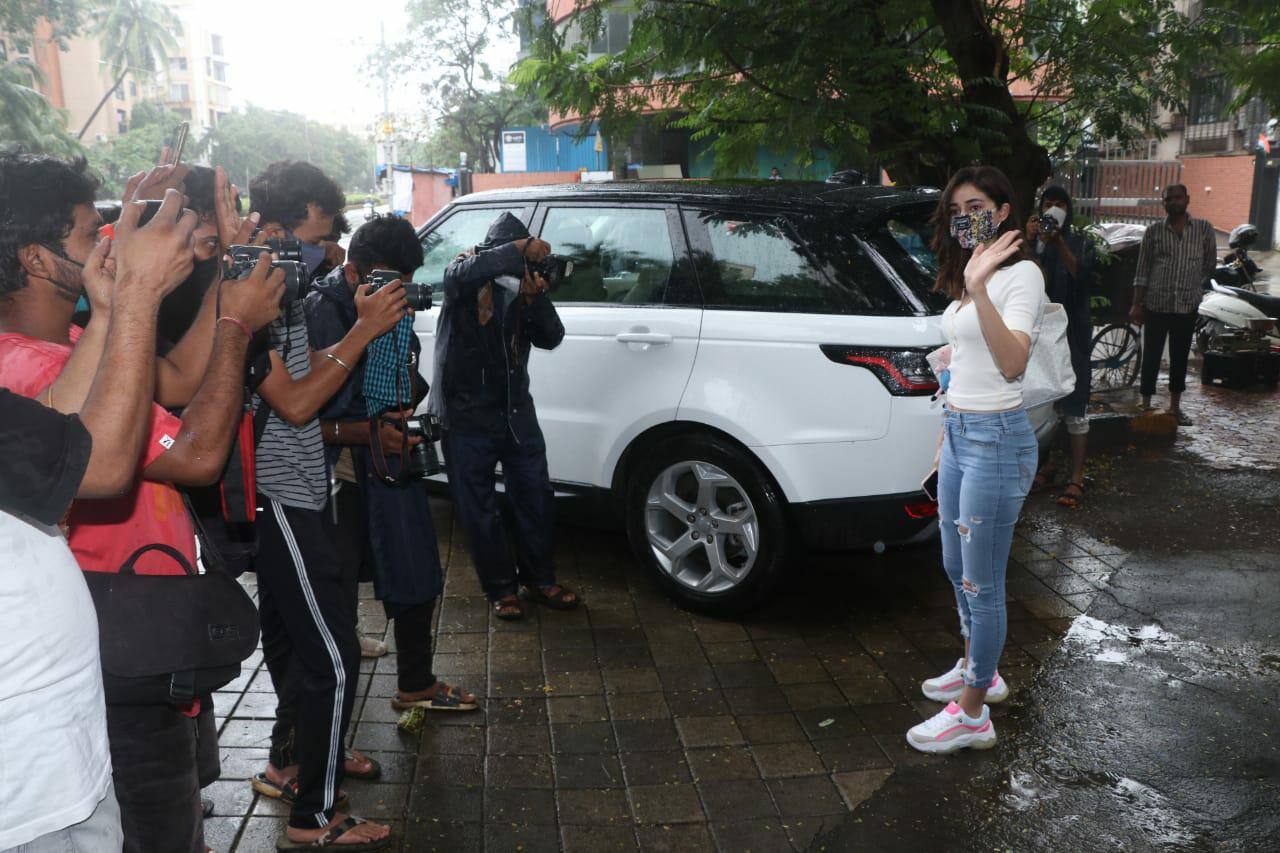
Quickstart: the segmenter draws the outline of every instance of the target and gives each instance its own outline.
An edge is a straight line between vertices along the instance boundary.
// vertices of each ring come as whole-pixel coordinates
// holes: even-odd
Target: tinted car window
[[[881,273],[846,220],[833,214],[802,214],[786,216],[750,215],[713,211],[685,211],[706,307],[801,313],[846,314],[911,314],[911,307],[895,286]]]
[[[523,207],[503,208],[463,209],[456,212],[423,237],[424,263],[414,274],[413,281],[438,285],[442,283],[445,268],[461,253],[482,242],[489,227],[503,212],[510,212],[518,216],[522,213]]]
[[[553,252],[573,258],[575,270],[551,297],[555,303],[582,303],[660,304],[671,278],[675,259],[664,210],[640,208],[571,207],[551,207],[548,212],[540,237],[550,244]]]
[[[936,259],[929,247],[935,228],[930,221],[930,211],[926,210],[896,211],[871,233],[869,240],[916,296],[930,311],[939,312],[945,310],[949,300],[944,294],[932,292],[938,271]]]

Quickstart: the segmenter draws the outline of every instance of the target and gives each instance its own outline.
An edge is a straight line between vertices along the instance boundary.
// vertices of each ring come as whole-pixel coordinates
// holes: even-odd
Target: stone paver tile
[[[604,695],[552,696],[547,699],[549,717],[552,723],[583,723],[608,721],[609,717],[607,705]]]
[[[619,694],[608,694],[607,699],[611,716],[614,720],[645,719],[662,719],[671,717],[671,711],[662,692],[653,693]]]
[[[580,648],[594,649],[594,639],[590,628],[573,626],[548,628],[544,627],[541,636],[543,651]]]
[[[619,789],[561,789],[556,792],[556,799],[559,805],[559,816],[561,824],[620,824],[631,825],[632,817],[625,790]]]
[[[215,817],[204,819],[203,826],[205,842],[211,849],[219,852],[231,850],[235,839],[240,830],[242,824],[246,822],[246,817]]]
[[[753,744],[805,741],[806,736],[794,714],[788,711],[779,713],[748,715],[739,715],[735,719],[747,742]]]
[[[484,825],[484,843],[486,851],[519,851],[519,853],[559,853],[560,848],[558,831],[553,825],[494,823]]]
[[[810,776],[808,777],[777,779],[769,780],[767,784],[783,818],[814,816],[833,814],[841,814],[847,809],[837,787],[828,776]]]
[[[583,826],[563,825],[561,829],[561,842],[564,853],[633,853],[640,850],[634,828],[629,826]]]
[[[662,686],[656,669],[651,667],[606,669],[602,672],[606,692],[613,694],[641,693],[661,690]]]
[[[701,795],[709,820],[713,822],[731,822],[761,818],[777,817],[778,811],[763,781],[755,779],[699,782],[697,786]]]
[[[836,829],[839,824],[844,820],[844,816],[824,816],[820,817],[783,818],[783,827],[795,850],[806,851],[810,849],[818,838]]]
[[[621,764],[617,756],[604,754],[583,754],[579,755],[553,755],[556,789],[581,788],[621,788],[625,786],[625,780]]]
[[[230,720],[224,728],[219,732],[219,747],[270,747],[270,737],[272,726],[272,721],[266,720]]]
[[[713,853],[718,850],[706,824],[684,824],[638,827],[637,834],[643,853]]]
[[[556,804],[555,795],[552,790],[540,789],[536,790],[524,789],[492,789],[484,792],[484,822],[490,823],[548,824],[553,826],[556,822]]]
[[[693,749],[687,750],[687,758],[695,780],[699,782],[750,779],[759,779],[759,772],[749,750],[743,746],[720,746]]]
[[[796,716],[807,737],[814,740],[830,738],[845,738],[866,733],[866,729],[852,708],[842,703],[839,707],[821,707],[809,710],[797,711]]]
[[[854,706],[879,704],[902,700],[903,694],[883,673],[872,677],[845,679],[839,679],[836,683],[848,703]],[[954,664],[954,656],[949,662]],[[940,671],[946,671],[944,665]]]
[[[744,743],[744,738],[732,716],[692,717],[676,718],[676,724],[682,741],[688,748]]]
[[[743,688],[730,688],[723,691],[727,703],[731,711],[736,715],[774,713],[791,709],[785,693],[778,687],[747,687]]]
[[[812,746],[806,743],[756,744],[752,749],[764,779],[825,773],[825,767]]]
[[[687,666],[657,666],[657,672],[663,689],[670,691],[685,691],[715,688],[719,686],[713,668],[708,664]]]
[[[875,738],[868,734],[854,737],[816,740],[812,743],[827,771],[835,773],[886,767],[891,767],[892,763],[880,748]]]
[[[662,785],[637,785],[630,788],[629,792],[636,819],[643,824],[664,824],[701,822],[706,819],[694,784],[666,784]]]
[[[611,724],[607,722],[575,723],[551,724],[554,751],[559,754],[604,753],[613,753],[617,751],[617,744]]]
[[[770,658],[767,663],[776,681],[780,684],[799,684],[826,681],[829,677],[821,662],[814,656],[804,658]]]
[[[905,702],[854,705],[855,712],[862,723],[871,734],[897,734],[904,737],[907,730],[921,721],[922,717],[914,707]]]
[[[245,821],[241,835],[234,849],[243,853],[257,853],[257,851],[265,851],[276,850],[276,840],[285,835],[286,817],[250,817]]]
[[[549,672],[545,679],[551,697],[559,696],[592,695],[603,694],[604,688],[599,670],[592,670],[568,672]]]
[[[409,801],[410,789],[409,784],[390,784],[353,781],[345,784],[351,806],[351,813],[384,822],[388,820],[398,820],[402,818]]]
[[[680,751],[656,752],[632,753],[621,756],[627,786],[661,785],[688,782],[693,779],[684,753]]]
[[[394,723],[370,722],[362,722],[357,725],[353,746],[365,752],[374,751],[416,751],[419,739],[418,734],[411,734],[400,731]]]
[[[748,641],[743,642],[711,643],[704,644],[704,651],[707,659],[713,664],[724,664],[753,662],[759,660],[759,654],[754,644]]]
[[[621,646],[597,646],[596,657],[601,668],[653,668],[656,664],[648,645],[623,645]]]
[[[485,760],[485,779],[487,788],[508,788],[549,789],[553,787],[553,773],[550,755],[505,755],[503,756],[488,756]]]
[[[496,698],[536,698],[545,696],[545,677],[541,671],[530,671],[519,673],[491,673],[489,679],[489,695]]]
[[[750,662],[714,664],[712,668],[721,687],[726,688],[757,687],[770,687],[775,686],[776,682],[772,673],[768,666],[759,660]]]
[[[254,798],[254,793],[250,785],[243,780],[233,779],[221,779],[202,789],[202,798],[212,800],[214,804],[214,815],[221,817],[242,817],[248,815]]]
[[[480,755],[484,753],[485,729],[478,725],[428,725],[423,728],[418,752],[451,755]]]
[[[827,683],[785,685],[782,690],[792,710],[799,712],[819,708],[824,708],[844,706],[847,702],[836,684]]]
[[[893,769],[868,770],[838,773],[833,776],[833,780],[843,796],[846,806],[852,810],[877,791],[892,774]]]
[[[487,706],[487,721],[491,724],[518,724],[547,723],[547,700],[542,696],[495,700]]]
[[[247,780],[264,770],[269,756],[269,749],[265,747],[231,747],[220,743],[219,750],[221,773],[220,780]]]
[[[716,822],[710,825],[720,853],[729,853],[749,850],[753,853],[791,853],[792,849],[791,843],[780,821],[775,818],[765,818],[739,822]]]
[[[598,667],[594,648],[588,646],[545,650],[543,654],[544,665],[547,671],[565,672],[572,671],[589,671]]]
[[[665,698],[673,716],[679,717],[688,716],[701,716],[724,715],[729,713],[729,707],[725,700],[724,693],[718,689],[705,689],[668,692]]]
[[[675,726],[670,719],[655,719],[653,720],[621,720],[613,722],[619,751],[624,753],[629,752],[652,751],[680,748],[680,739]]]
[[[488,743],[487,752],[491,755],[526,754],[548,754],[552,751],[549,730],[545,724],[494,724],[487,727]]]
[[[747,632],[739,623],[731,621],[716,621],[700,618],[695,618],[693,628],[698,637],[704,644],[711,643],[745,641],[749,639]]]

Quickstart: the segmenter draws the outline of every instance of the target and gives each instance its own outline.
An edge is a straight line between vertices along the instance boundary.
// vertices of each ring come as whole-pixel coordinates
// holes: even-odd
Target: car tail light
[[[927,500],[925,501],[906,503],[903,507],[906,514],[913,519],[920,519],[931,518],[937,515],[938,509],[938,504],[934,501]]]
[[[822,345],[821,349],[828,358],[837,363],[856,365],[868,369],[877,376],[891,394],[897,396],[922,396],[931,395],[939,390],[939,384],[925,358],[931,348],[901,348]]]

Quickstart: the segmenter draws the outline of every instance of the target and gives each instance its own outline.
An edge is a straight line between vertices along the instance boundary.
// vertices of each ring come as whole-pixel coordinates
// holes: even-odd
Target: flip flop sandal
[[[344,773],[346,777],[361,780],[374,780],[380,777],[382,773],[382,769],[378,761],[361,753],[357,755],[357,751],[349,749],[345,753]],[[357,771],[350,769],[350,762],[368,762],[370,769],[363,771]]]
[[[1064,493],[1058,497],[1057,502],[1059,505],[1070,508],[1078,507],[1083,499],[1084,495],[1084,484],[1079,482],[1072,481],[1067,484],[1068,488],[1074,486],[1079,490],[1079,494],[1069,494],[1064,489]]]
[[[506,621],[517,621],[524,618],[524,610],[517,596],[509,596],[492,601],[492,606],[494,614],[497,618]]]
[[[476,701],[464,702],[462,691],[455,686],[439,682],[444,691],[439,690],[429,698],[410,702],[403,701],[398,698],[391,699],[391,704],[394,710],[405,711],[415,707],[427,710],[442,711],[472,711],[477,709],[478,705]]]
[[[562,586],[557,586],[558,592],[552,595],[544,590],[552,587],[543,588],[535,587],[524,587],[523,591],[524,597],[528,600],[545,606],[551,609],[565,611],[574,609],[580,605],[580,599],[576,593]]]
[[[311,842],[292,841],[285,834],[278,838],[276,844],[276,850],[297,850],[330,847],[336,850],[344,850],[350,853],[365,853],[384,849],[392,843],[392,835],[377,841],[370,841],[357,843],[339,844],[337,839],[367,821],[356,817],[348,817],[344,821],[329,828],[323,835]]]
[[[278,785],[270,780],[265,773],[257,773],[251,781],[252,789],[256,792],[270,798],[279,800],[291,806],[296,802],[298,790],[298,782],[296,777],[289,779],[282,785]],[[345,791],[339,790],[334,808],[347,806],[347,795]]]

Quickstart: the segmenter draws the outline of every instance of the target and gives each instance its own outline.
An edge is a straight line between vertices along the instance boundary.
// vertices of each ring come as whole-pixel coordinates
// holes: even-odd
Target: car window
[[[429,283],[440,289],[446,267],[461,253],[482,242],[490,226],[502,213],[507,212],[520,216],[523,207],[491,208],[459,210],[423,237],[424,263],[413,275],[414,282]]]
[[[929,246],[936,228],[930,221],[930,210],[923,209],[894,212],[882,225],[871,232],[870,241],[927,308],[935,313],[945,310],[949,300],[944,294],[934,292],[933,288],[938,272],[937,260]]]
[[[664,209],[642,208],[550,207],[540,237],[550,244],[554,253],[571,257],[574,263],[574,271],[552,296],[555,303],[574,303],[660,304],[671,279],[675,259]]]
[[[789,217],[709,211],[685,211],[686,223],[697,250],[694,254],[706,307],[798,313],[847,314],[911,314],[910,305],[867,255],[866,250],[845,219],[831,216],[797,214]]]

